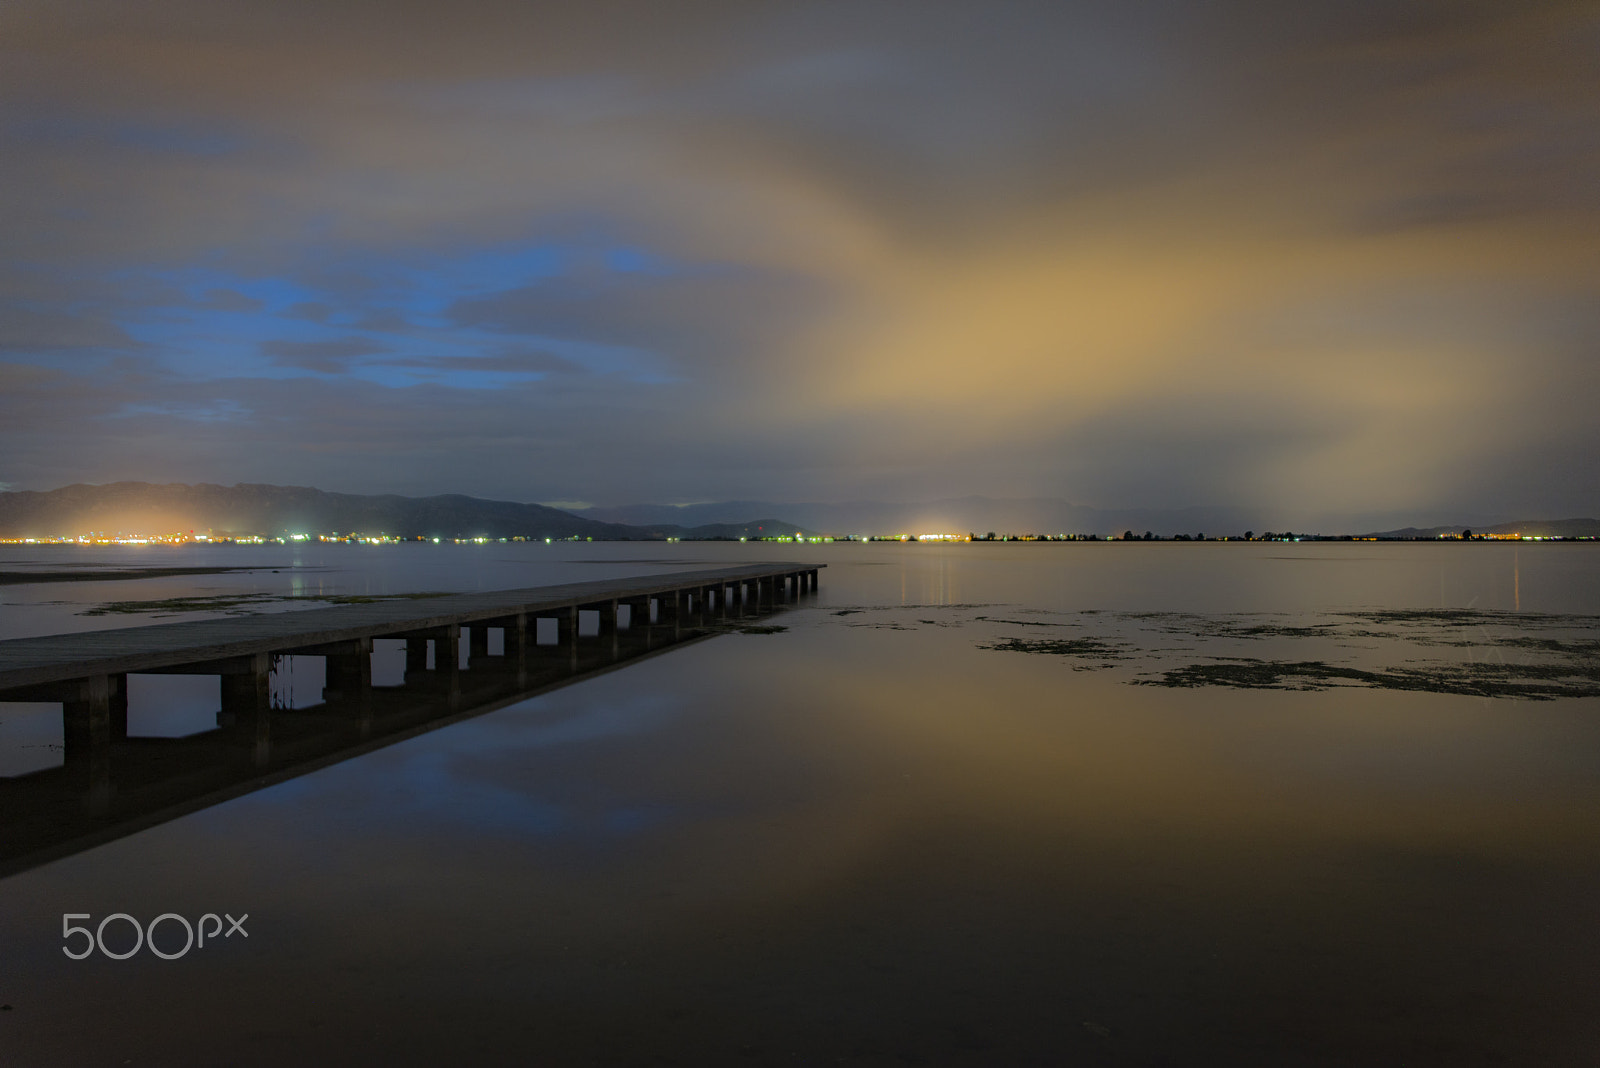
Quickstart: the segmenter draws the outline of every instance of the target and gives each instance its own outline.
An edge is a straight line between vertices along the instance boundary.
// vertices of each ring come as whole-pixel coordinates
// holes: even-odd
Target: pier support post
[[[269,678],[271,666],[271,654],[260,653],[240,659],[246,662],[239,665],[240,670],[220,672],[220,684],[222,711],[227,716],[252,716],[269,711]]]
[[[108,721],[110,741],[115,742],[125,741],[128,736],[128,687],[126,674],[108,675],[108,705],[109,717]]]
[[[443,626],[410,632],[400,636],[406,640],[407,660],[407,684],[422,683],[430,689],[436,689],[445,693],[452,708],[459,702],[460,693],[459,670],[460,640],[460,624],[448,624]],[[424,671],[427,644],[430,640],[433,645],[433,671]],[[329,668],[329,686],[334,685],[334,657],[328,658]],[[366,676],[368,694],[370,699],[370,657],[368,655]],[[370,639],[366,639],[370,651]]]
[[[504,622],[503,629],[503,654],[514,668],[519,688],[526,686],[529,636],[529,618],[526,613],[520,613]]]
[[[568,667],[570,672],[577,672],[579,665],[579,624],[580,610],[578,606],[572,606],[569,613],[569,624],[566,630],[566,641],[568,652]]]
[[[470,670],[473,661],[480,661],[488,657],[488,626],[480,622],[471,625],[469,629],[468,646],[468,665]]]
[[[321,649],[326,665],[323,698],[326,703],[343,702],[356,703],[364,707],[370,705],[371,693],[371,659],[372,639],[367,636]]]
[[[420,635],[409,635],[404,638],[406,645],[405,681],[408,683],[419,680],[427,670],[428,638]]]
[[[65,750],[70,759],[74,754],[106,749],[112,739],[112,691],[121,689],[125,693],[125,676],[97,675],[79,680],[74,692],[70,692],[63,700],[63,718]],[[126,703],[124,695],[124,734],[126,729],[125,714]]]
[[[435,672],[443,679],[448,697],[449,706],[453,708],[459,704],[461,694],[459,661],[460,651],[460,624],[449,624],[439,629],[434,638],[435,660]]]
[[[221,706],[219,722],[231,725],[235,737],[251,749],[253,764],[263,766],[270,761],[270,673],[272,656],[266,652],[243,658],[237,671],[224,671],[220,676]]]
[[[618,637],[620,626],[620,601],[615,599],[593,605],[597,615],[597,637],[609,637],[610,655],[615,660],[619,649]]]
[[[113,691],[120,688],[125,693],[125,676],[96,675],[80,680],[63,701],[65,763],[73,770],[82,789],[82,801],[85,811],[92,815],[103,815],[109,810],[113,790],[111,778],[110,752]]]
[[[622,639],[621,612],[625,606],[627,614],[627,631],[630,642],[642,636],[647,642],[651,631],[650,622],[649,599],[635,596],[619,600],[618,617],[619,623],[613,638],[613,657],[619,656]]]

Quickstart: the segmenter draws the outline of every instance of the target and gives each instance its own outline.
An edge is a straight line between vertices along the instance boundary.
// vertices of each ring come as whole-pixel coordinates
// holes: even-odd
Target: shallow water
[[[16,1063],[277,1063],[294,1056],[366,1062],[948,1064],[1592,1064],[1600,1031],[1600,697],[1591,695],[1600,620],[1600,556],[1588,546],[1069,543],[977,545],[493,545],[170,551],[159,563],[262,563],[259,573],[0,587],[7,636],[155,622],[175,599],[238,594],[391,594],[520,586],[786,557],[826,563],[817,596],[771,620],[781,632],[721,634],[298,777],[0,881],[0,1045]],[[63,956],[62,914],[249,914],[248,931],[172,960]],[[129,713],[171,733],[210,710],[209,694],[152,680]],[[48,756],[55,706],[0,706],[0,745]],[[109,603],[169,601],[155,613],[77,614]],[[95,552],[99,562],[157,564],[155,554]],[[235,605],[234,610],[315,606],[298,600]]]

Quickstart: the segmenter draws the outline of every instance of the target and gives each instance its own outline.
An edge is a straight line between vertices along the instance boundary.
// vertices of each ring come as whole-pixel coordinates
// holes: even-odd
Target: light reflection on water
[[[314,773],[0,882],[1,1040],[27,1064],[118,1058],[275,1063],[309,1047],[319,1059],[734,1063],[1590,1063],[1600,1032],[1600,853],[1600,697],[1532,701],[1368,688],[1285,690],[1130,685],[1144,673],[1211,655],[1336,658],[1379,666],[1516,648],[1435,644],[1511,623],[1421,622],[1400,638],[1333,639],[1281,633],[1353,609],[1514,611],[1600,615],[1600,569],[1587,546],[1500,552],[1497,546],[840,546],[791,552],[828,563],[816,602],[782,615],[783,633],[721,636]],[[68,961],[59,953],[62,911],[199,914],[249,911],[251,937],[178,960]],[[512,562],[465,578],[517,586],[605,569],[578,559],[659,558],[663,546],[580,546],[559,569]],[[985,649],[1006,639],[1078,634],[1137,647],[1148,660],[1111,661]],[[368,576],[329,572],[338,588],[437,588],[449,575],[386,568]],[[688,565],[779,557],[770,547],[692,546]],[[173,598],[218,578],[161,586]],[[1274,633],[1241,637],[1270,612]],[[1565,638],[1598,635],[1577,620]]]

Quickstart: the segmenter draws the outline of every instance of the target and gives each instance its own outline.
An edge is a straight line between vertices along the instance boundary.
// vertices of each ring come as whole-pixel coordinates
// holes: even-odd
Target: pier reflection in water
[[[130,675],[100,675],[45,687],[0,691],[0,699],[36,699],[60,690],[64,760],[52,766],[0,779],[0,876],[13,874],[312,771],[713,636],[751,626],[803,599],[815,580],[765,581],[701,587],[668,597],[636,596],[543,618],[525,613],[503,619],[428,628],[397,638],[359,638],[327,645],[163,668],[157,675],[215,675],[221,683],[214,728],[171,738],[130,733]],[[48,716],[51,710],[35,707],[33,717]]]

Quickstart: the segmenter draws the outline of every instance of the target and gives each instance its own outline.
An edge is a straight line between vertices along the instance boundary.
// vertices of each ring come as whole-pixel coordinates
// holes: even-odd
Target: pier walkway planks
[[[779,583],[792,583],[795,591],[816,587],[818,564],[772,563],[511,590],[456,594],[417,600],[401,600],[0,641],[0,691],[58,683],[92,676],[147,672],[259,654],[286,652],[353,640],[402,636],[435,629],[525,616],[533,618],[656,598],[664,608],[676,607],[678,595],[737,586],[752,587],[758,600],[773,597]]]

